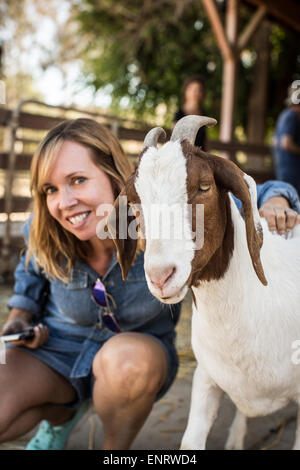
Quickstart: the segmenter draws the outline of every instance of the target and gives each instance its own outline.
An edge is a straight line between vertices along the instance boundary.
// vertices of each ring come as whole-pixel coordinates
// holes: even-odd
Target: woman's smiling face
[[[114,204],[114,198],[113,192],[109,178],[99,167],[95,165],[90,156],[89,151],[86,147],[73,141],[64,141],[60,149],[53,165],[48,175],[47,182],[43,184],[43,189],[46,194],[47,207],[52,217],[58,221],[65,229],[72,233],[81,240],[90,240],[96,236],[96,229],[97,225],[104,216],[96,216],[96,212],[100,204]]]

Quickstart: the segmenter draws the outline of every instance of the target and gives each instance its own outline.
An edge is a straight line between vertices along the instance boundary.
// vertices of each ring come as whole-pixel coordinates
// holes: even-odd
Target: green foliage
[[[43,61],[40,65],[45,69],[51,65],[58,66],[63,73],[65,66],[74,61],[81,59],[83,75],[82,79],[83,85],[92,85],[96,91],[102,88],[112,94],[111,112],[132,118],[144,119],[149,122],[157,120],[158,105],[165,103],[164,125],[170,125],[175,111],[180,103],[180,92],[183,81],[192,74],[202,75],[207,85],[207,95],[204,112],[219,119],[221,103],[222,67],[223,61],[204,8],[200,0],[62,0],[49,0],[45,3],[38,0],[1,0],[0,5],[0,26],[8,25],[14,40],[6,41],[4,70],[7,81],[7,92],[10,105],[25,95],[34,94],[34,85],[31,81],[30,71],[18,70],[18,59],[26,45],[24,36],[33,34],[36,27],[32,10],[42,17],[51,17],[57,28],[57,44],[42,54]],[[273,24],[271,29],[270,40],[271,49],[268,94],[268,129],[272,128],[277,117],[282,108],[287,88],[291,81],[300,78],[299,42],[295,33]],[[250,61],[240,61],[237,97],[237,125],[245,131],[248,117],[248,98],[254,83],[255,50],[251,43],[247,49]],[[239,32],[243,30],[255,11],[240,1],[239,22]],[[57,14],[67,5],[71,7],[69,19],[59,23]],[[223,18],[225,12],[219,11]]]
[[[199,74],[204,77],[208,89],[207,106],[213,114],[218,114],[221,94],[221,79],[222,61],[207,18],[199,2],[191,1],[151,1],[145,2],[129,0],[113,1],[84,0],[74,7],[74,13],[81,26],[81,33],[85,38],[85,47],[82,51],[88,83],[98,89],[110,82],[113,86],[112,94],[114,106],[124,102],[127,96],[128,109],[134,109],[137,116],[144,117],[152,112],[159,103],[166,103],[169,112],[167,116],[170,120],[180,97],[180,91],[183,81],[190,75]]]
[[[222,59],[206,14],[199,0],[82,0],[73,4],[73,17],[80,26],[80,39],[83,45],[81,51],[84,73],[87,83],[97,90],[111,84],[112,88],[112,106],[115,111],[123,107],[126,113],[133,111],[135,116],[149,120],[155,115],[155,110],[158,104],[165,103],[167,108],[166,123],[170,125],[174,111],[180,102],[180,90],[183,82],[188,76],[199,74],[203,76],[207,85],[206,113],[218,117],[220,112],[222,75]],[[270,41],[271,49],[268,124],[272,126],[282,107],[286,88],[291,80],[299,77],[299,57],[297,63],[297,41],[294,33],[285,30],[278,26],[272,26]],[[247,101],[253,81],[253,70],[254,61],[249,64],[240,62],[239,73],[237,111],[237,124],[245,129],[247,121]],[[252,16],[254,11],[241,4],[239,29],[241,32]],[[255,58],[255,52],[250,43],[249,52]]]

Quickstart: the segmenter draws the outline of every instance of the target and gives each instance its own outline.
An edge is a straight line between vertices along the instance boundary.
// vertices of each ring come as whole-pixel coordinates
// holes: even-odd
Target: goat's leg
[[[225,447],[226,450],[244,450],[244,439],[246,434],[247,428],[247,418],[237,409],[234,419],[232,423],[229,431],[229,435],[226,442]]]
[[[296,432],[296,436],[293,448],[293,450],[300,450],[300,405],[298,402],[298,412],[297,421]]]
[[[211,379],[199,363],[194,373],[192,389],[191,403],[188,424],[183,437],[180,449],[183,450],[205,450],[206,440],[211,427],[217,415],[221,396],[222,396],[223,392]]]

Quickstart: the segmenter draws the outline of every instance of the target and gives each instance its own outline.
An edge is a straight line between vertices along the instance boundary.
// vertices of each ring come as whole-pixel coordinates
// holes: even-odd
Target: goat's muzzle
[[[174,304],[181,301],[185,296],[188,290],[186,283],[182,284],[176,279],[177,275],[177,269],[175,265],[160,266],[160,267],[157,266],[145,267],[146,278],[150,292],[163,303]]]
[[[147,273],[150,280],[154,287],[162,291],[164,290],[164,289],[171,280],[176,271],[176,268],[173,264],[162,269],[160,268],[153,267],[149,269]]]

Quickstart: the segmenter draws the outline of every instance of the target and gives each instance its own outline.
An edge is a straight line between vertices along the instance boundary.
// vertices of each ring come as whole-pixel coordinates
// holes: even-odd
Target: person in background
[[[195,75],[187,78],[183,84],[182,89],[182,100],[180,109],[176,112],[174,118],[174,122],[176,122],[182,118],[187,115],[200,115],[205,114],[202,109],[203,103],[205,99],[206,91],[205,84],[203,80],[200,76]],[[195,145],[202,148],[202,150],[206,151],[206,126],[200,128],[196,136]]]
[[[299,94],[291,87],[286,101],[287,107],[279,116],[276,124],[274,144],[274,149],[276,176],[277,179],[292,184],[297,190],[300,196],[300,106],[299,99],[296,99]]]

